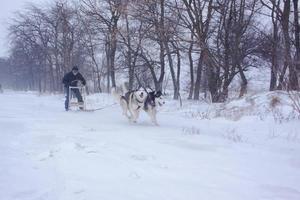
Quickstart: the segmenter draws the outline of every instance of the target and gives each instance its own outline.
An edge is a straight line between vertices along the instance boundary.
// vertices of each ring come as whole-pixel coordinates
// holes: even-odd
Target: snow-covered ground
[[[287,110],[284,100],[279,102],[276,109],[270,110],[266,102],[271,94],[264,94],[250,97],[223,105],[211,105],[185,101],[183,108],[179,108],[177,102],[169,101],[158,115],[159,126],[153,126],[147,116],[143,114],[137,124],[130,124],[121,114],[121,109],[117,106],[111,106],[95,112],[65,112],[63,108],[63,97],[56,95],[39,96],[35,93],[7,92],[0,95],[0,200],[200,200],[300,200],[300,121],[280,115],[281,109]],[[111,105],[112,99],[107,95],[91,96],[89,100],[95,107]]]

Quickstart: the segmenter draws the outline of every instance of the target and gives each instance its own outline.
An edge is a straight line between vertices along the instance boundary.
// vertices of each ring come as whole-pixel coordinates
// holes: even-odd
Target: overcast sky
[[[29,2],[39,3],[44,1],[47,2],[47,0],[1,0],[0,7],[0,57],[2,56],[6,56],[8,51],[8,47],[7,34],[8,34],[7,29],[9,21],[9,19],[13,17],[13,13],[21,9]]]

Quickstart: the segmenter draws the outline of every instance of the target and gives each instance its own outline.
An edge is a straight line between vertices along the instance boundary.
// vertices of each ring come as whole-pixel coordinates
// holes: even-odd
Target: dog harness
[[[139,110],[142,106],[138,104],[143,104],[143,102],[141,102],[135,97],[133,92],[135,91],[130,91],[126,93],[125,92],[125,96],[121,96],[121,99],[124,99],[129,107],[129,103],[130,95],[133,100],[134,98],[136,102],[137,100],[138,106],[136,110]]]

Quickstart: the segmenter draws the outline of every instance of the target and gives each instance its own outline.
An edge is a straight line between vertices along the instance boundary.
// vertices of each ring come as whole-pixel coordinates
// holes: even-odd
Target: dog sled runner
[[[113,106],[117,104],[115,103],[109,105],[106,105],[102,107],[96,107],[96,108],[87,101],[87,94],[86,87],[84,86],[70,86],[69,89],[69,104],[68,106],[69,110],[73,111],[90,112],[99,111]],[[78,90],[81,94],[83,102],[82,103],[77,100],[76,96],[73,91],[74,90]]]
[[[69,89],[69,97],[68,101],[69,105],[68,106],[69,110],[78,111],[91,112],[95,111],[93,110],[95,109],[87,108],[87,96],[86,87],[84,86],[71,86],[67,89]],[[75,94],[74,93],[75,90],[78,90],[80,93],[82,97],[83,102],[78,102],[78,101]]]

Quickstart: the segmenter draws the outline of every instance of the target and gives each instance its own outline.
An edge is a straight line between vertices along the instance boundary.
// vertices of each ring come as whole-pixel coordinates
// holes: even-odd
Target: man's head
[[[75,76],[77,74],[79,70],[77,66],[75,66],[72,68],[72,72]]]

